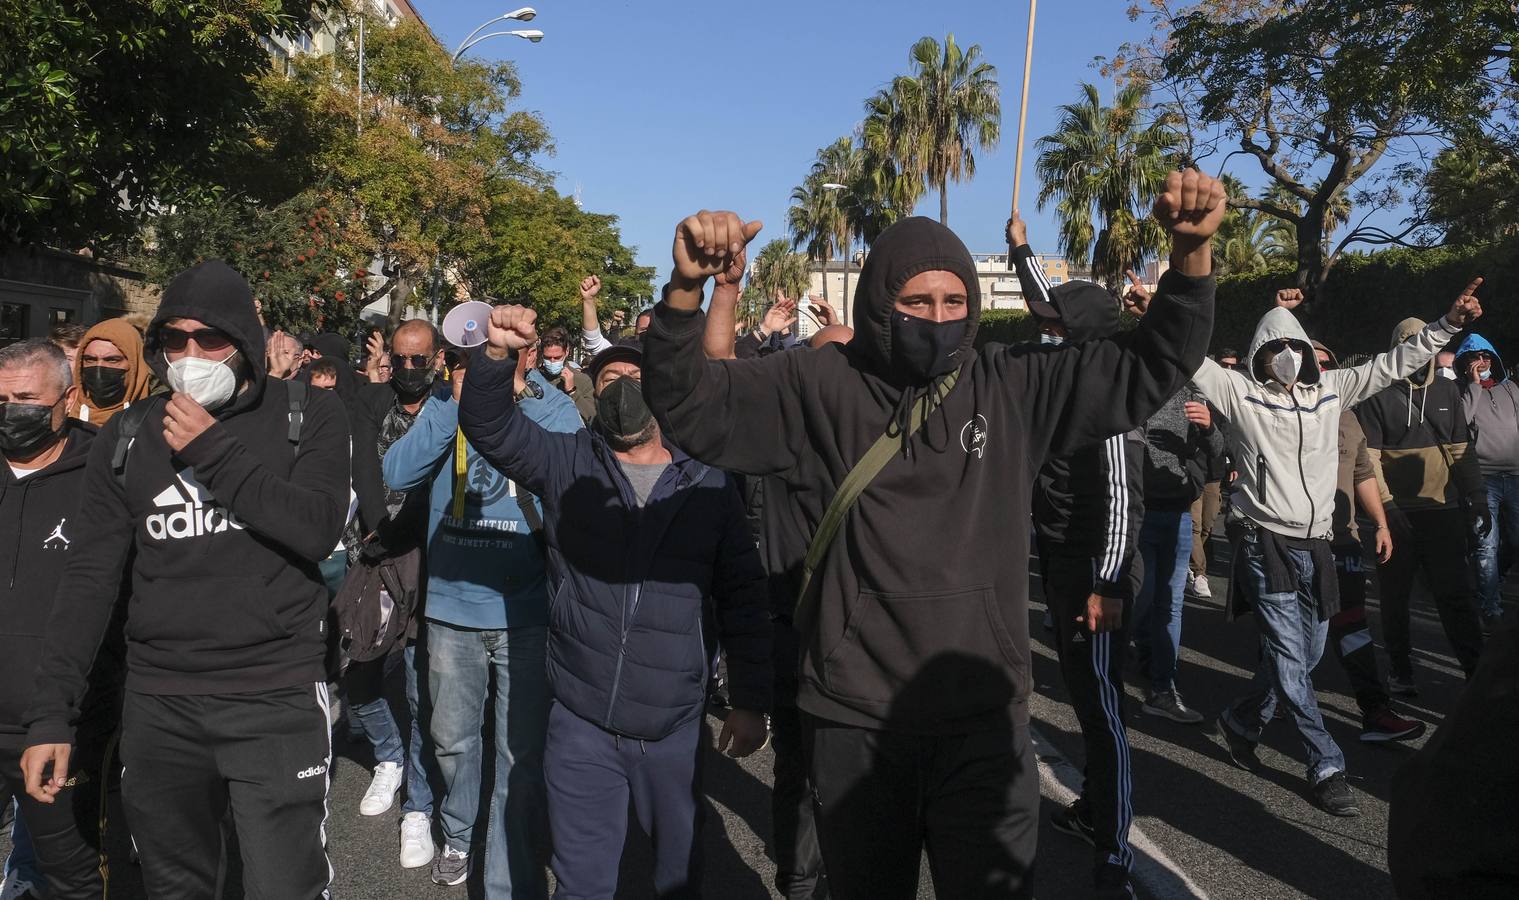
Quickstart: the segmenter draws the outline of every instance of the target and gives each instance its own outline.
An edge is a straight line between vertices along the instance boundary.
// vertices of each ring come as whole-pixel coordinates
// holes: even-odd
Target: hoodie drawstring
[[[1408,382],[1408,388],[1409,392],[1407,413],[1406,418],[1405,427],[1411,427],[1412,423],[1412,415],[1414,406],[1413,399],[1414,386],[1412,382]],[[1425,407],[1429,393],[1427,385],[1420,389],[1422,391],[1419,404],[1419,417],[1421,425],[1425,423]]]
[[[22,526],[25,522],[25,507],[30,485],[25,479],[20,482],[21,497],[16,546],[15,550],[12,555],[12,565],[9,577],[9,588],[14,589],[19,559],[22,552],[23,530]],[[3,500],[3,494],[0,494],[0,500]]]
[[[950,428],[947,409],[943,403],[958,381],[958,370],[936,377],[925,387],[906,390],[896,403],[886,434],[893,437],[900,435],[902,439],[902,451],[904,458],[912,458],[911,437],[918,428],[926,426],[929,416],[938,411],[942,418],[944,439],[941,445],[935,446],[925,432],[925,445],[935,452],[941,452],[949,446]]]

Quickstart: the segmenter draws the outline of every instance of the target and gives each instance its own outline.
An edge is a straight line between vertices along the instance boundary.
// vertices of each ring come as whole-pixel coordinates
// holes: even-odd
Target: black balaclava
[[[925,333],[946,331],[950,329],[915,326],[908,330],[920,332],[915,346],[894,351],[893,343],[899,327],[894,322],[894,303],[903,286],[914,276],[926,271],[941,270],[955,274],[964,284],[968,302],[967,317],[958,323],[963,327],[958,344],[947,349],[956,355],[952,369],[974,358],[973,344],[981,313],[980,283],[969,250],[950,229],[927,217],[910,217],[884,230],[873,244],[861,272],[854,301],[855,337],[849,342],[850,354],[862,356],[887,380],[903,387],[923,386],[935,377],[923,373],[950,365],[936,355],[937,362],[911,369],[899,369],[908,357],[922,352],[922,345],[932,346],[936,354],[952,335]]]
[[[240,360],[237,364],[238,388],[232,400],[216,411],[218,417],[251,407],[261,398],[266,375],[265,364],[266,337],[255,311],[252,292],[247,280],[221,260],[211,258],[178,274],[164,290],[159,307],[145,337],[145,358],[159,379],[166,382],[168,364],[160,339],[160,329],[167,321],[178,318],[195,319],[228,335],[239,352]]]

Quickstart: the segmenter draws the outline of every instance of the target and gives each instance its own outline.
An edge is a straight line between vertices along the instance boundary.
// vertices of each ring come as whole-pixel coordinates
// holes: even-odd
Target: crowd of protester
[[[400,814],[396,862],[448,887],[477,875],[488,898],[548,897],[601,899],[625,889],[671,898],[701,895],[704,747],[741,758],[772,744],[774,885],[788,899],[915,897],[925,848],[938,897],[1027,897],[1036,854],[1039,781],[1028,729],[1030,546],[1062,675],[1083,734],[1085,785],[1051,824],[1093,845],[1092,896],[1134,897],[1127,677],[1141,692],[1141,713],[1190,727],[1210,719],[1181,694],[1184,600],[1212,601],[1210,570],[1226,569],[1223,609],[1252,617],[1261,648],[1247,692],[1210,716],[1223,752],[1252,772],[1264,729],[1286,717],[1301,735],[1307,784],[1325,813],[1360,815],[1345,753],[1326,730],[1311,677],[1327,644],[1349,677],[1368,744],[1419,738],[1427,726],[1398,712],[1392,698],[1416,693],[1409,592],[1422,571],[1456,660],[1478,691],[1485,635],[1500,627],[1502,578],[1519,546],[1519,396],[1494,346],[1475,332],[1477,278],[1436,322],[1400,322],[1387,352],[1345,366],[1297,320],[1301,291],[1282,291],[1245,351],[1207,353],[1213,317],[1212,238],[1226,207],[1221,183],[1191,171],[1172,174],[1154,212],[1171,239],[1170,267],[1151,291],[1132,274],[1123,298],[1088,281],[1049,284],[1016,213],[1005,235],[1039,342],[976,347],[982,300],[971,254],[944,225],[911,217],[878,236],[860,275],[850,328],[827,301],[778,299],[751,328],[737,317],[755,222],[705,210],[677,226],[670,278],[654,307],[601,324],[597,275],[581,282],[582,330],[539,329],[533,309],[495,306],[482,345],[454,348],[423,318],[359,335],[294,335],[264,327],[247,280],[220,261],[204,261],[173,279],[145,331],[117,318],[0,348],[0,543],[10,577],[0,597],[0,804],[15,809],[5,897],[102,898],[107,794],[118,783],[132,846],[150,897],[214,897],[233,833],[248,897],[329,897],[328,816]],[[347,740],[374,768],[356,811],[328,807],[334,740]],[[1478,854],[1446,853],[1438,867],[1403,864],[1400,891],[1497,877]],[[652,841],[653,885],[618,885],[630,812]],[[1364,603],[1374,559],[1388,668],[1384,679]]]

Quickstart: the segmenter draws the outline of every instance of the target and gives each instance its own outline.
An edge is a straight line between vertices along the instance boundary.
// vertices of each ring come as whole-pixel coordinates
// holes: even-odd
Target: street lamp
[[[536,10],[531,7],[523,7],[484,22],[468,35],[453,54],[453,59],[456,61],[471,48],[482,41],[497,36],[515,36],[536,43],[543,39],[544,33],[537,29],[499,31],[481,34],[486,28],[498,23],[510,21],[525,22],[530,21],[536,17]]]

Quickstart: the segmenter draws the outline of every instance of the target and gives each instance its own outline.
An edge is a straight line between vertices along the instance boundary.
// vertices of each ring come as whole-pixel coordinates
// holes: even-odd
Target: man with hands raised
[[[1239,475],[1230,487],[1234,606],[1251,608],[1261,635],[1261,656],[1250,691],[1220,713],[1217,729],[1236,765],[1253,770],[1260,736],[1280,702],[1285,704],[1304,742],[1307,776],[1322,807],[1333,815],[1354,816],[1360,812],[1346,778],[1344,754],[1325,728],[1309,675],[1323,653],[1330,618],[1341,610],[1331,544],[1337,480],[1341,413],[1426,365],[1447,342],[1482,313],[1472,285],[1458,298],[1444,318],[1409,333],[1408,338],[1361,366],[1320,371],[1313,347],[1291,310],[1303,301],[1301,291],[1279,293],[1276,306],[1261,318],[1241,370],[1228,370],[1207,359],[1193,377],[1193,382],[1229,423],[1228,439]]]
[[[593,428],[569,434],[547,432],[518,410],[514,401],[518,356],[536,341],[535,313],[518,305],[495,308],[488,323],[488,343],[474,351],[461,395],[459,417],[465,436],[486,461],[541,499],[549,563],[548,670],[552,700],[544,760],[554,870],[560,897],[610,898],[616,890],[629,801],[654,844],[654,886],[657,896],[693,896],[700,892],[700,785],[697,767],[710,666],[720,645],[727,658],[732,707],[719,738],[718,749],[739,758],[763,746],[771,692],[770,629],[765,579],[736,486],[726,474],[692,458],[665,439],[643,398],[640,347],[617,343],[600,352],[588,365],[598,405]]]
[[[1137,427],[1186,381],[1203,359],[1211,329],[1213,288],[1210,240],[1225,212],[1225,194],[1218,181],[1193,171],[1172,173],[1155,212],[1173,238],[1172,266],[1147,317],[1128,341],[1099,340],[1068,347],[973,345],[982,307],[975,267],[963,243],[944,226],[924,218],[905,219],[880,234],[859,278],[851,342],[753,360],[706,360],[702,353],[701,290],[761,229],[730,212],[703,212],[681,221],[675,233],[671,287],[647,334],[647,397],[664,432],[699,459],[745,474],[784,476],[812,539],[795,621],[802,637],[800,688],[825,868],[835,897],[891,900],[916,896],[920,853],[928,848],[937,894],[960,898],[1028,896],[1037,833],[1038,781],[1028,735],[1027,557],[1006,547],[1027,545],[1031,483],[1042,462]],[[1097,382],[1111,390],[1081,390]]]

